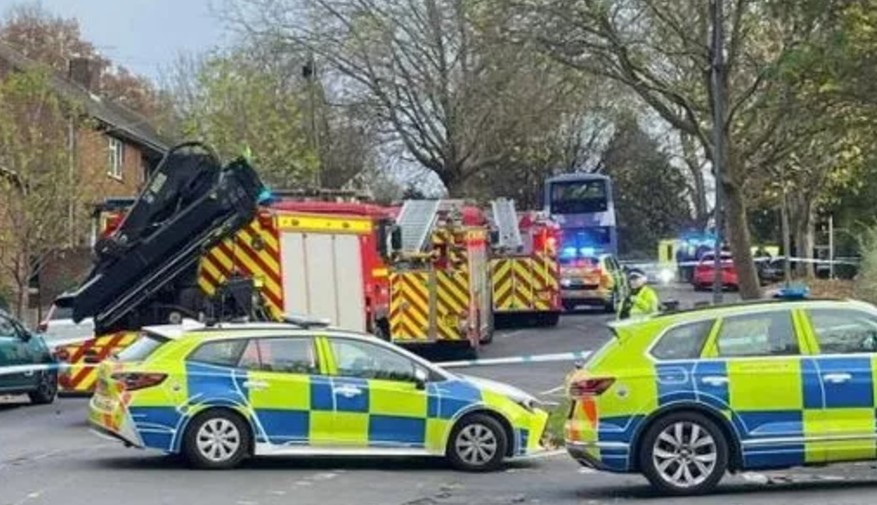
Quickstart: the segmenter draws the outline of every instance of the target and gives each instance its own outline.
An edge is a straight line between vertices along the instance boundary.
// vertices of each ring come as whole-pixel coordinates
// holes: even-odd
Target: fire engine
[[[514,201],[506,199],[497,199],[491,203],[494,237],[490,267],[492,279],[492,295],[494,315],[499,319],[532,319],[545,326],[557,326],[562,309],[558,255],[559,227],[542,212],[516,212]]]
[[[399,212],[396,222],[399,235],[388,262],[391,298],[390,302],[389,323],[391,339],[395,342],[409,345],[435,343],[454,345],[475,351],[483,343],[490,343],[493,333],[490,281],[488,274],[489,235],[486,221],[479,211],[466,207],[462,201],[450,200],[408,200]]]

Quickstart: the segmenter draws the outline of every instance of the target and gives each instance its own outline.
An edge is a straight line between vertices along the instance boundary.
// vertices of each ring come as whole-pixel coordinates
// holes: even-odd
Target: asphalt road
[[[312,504],[333,505],[580,504],[642,503],[657,504],[764,504],[837,505],[874,503],[877,490],[877,464],[845,465],[817,469],[741,475],[728,477],[715,495],[675,500],[654,496],[642,477],[604,474],[583,469],[563,453],[550,453],[543,457],[511,463],[504,471],[491,474],[465,474],[452,471],[439,460],[393,459],[264,459],[251,461],[239,469],[227,472],[190,471],[175,459],[123,447],[89,434],[85,422],[86,400],[62,399],[52,406],[32,407],[19,398],[0,400],[0,505],[46,504],[129,505],[143,504],[236,505]],[[483,354],[484,358],[593,349],[609,337],[603,325],[609,316],[584,312],[565,316],[556,329],[503,329]],[[466,369],[466,373],[502,380],[548,398],[570,368],[569,362],[544,364],[491,366]],[[682,288],[661,293],[664,298],[678,298],[684,305],[706,297]]]

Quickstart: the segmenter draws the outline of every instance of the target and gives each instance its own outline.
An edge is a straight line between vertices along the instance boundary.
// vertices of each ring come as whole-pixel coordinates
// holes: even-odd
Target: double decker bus
[[[617,255],[617,239],[616,220],[611,181],[608,176],[592,173],[570,173],[556,176],[546,179],[544,189],[544,209],[560,226],[563,237],[560,256],[570,258],[592,256],[596,254],[608,254]]]

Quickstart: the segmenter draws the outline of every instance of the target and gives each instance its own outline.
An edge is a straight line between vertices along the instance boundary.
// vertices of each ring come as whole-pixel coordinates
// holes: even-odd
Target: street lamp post
[[[723,106],[724,94],[723,80],[724,62],[723,5],[723,0],[712,0],[712,22],[713,26],[711,80],[713,100],[713,168],[716,186],[715,195],[715,233],[713,295],[713,303],[718,304],[722,303],[722,254],[723,230],[722,165],[724,161],[724,132],[725,126]]]

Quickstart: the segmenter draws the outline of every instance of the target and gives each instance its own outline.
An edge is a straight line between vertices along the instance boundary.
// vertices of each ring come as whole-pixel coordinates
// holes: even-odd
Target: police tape
[[[573,362],[586,359],[593,353],[590,351],[580,351],[576,352],[571,352],[548,354],[516,356],[512,357],[492,358],[442,362],[435,363],[435,365],[444,368],[463,368],[483,366],[491,366],[513,364],[548,363],[549,362]]]
[[[618,261],[622,265],[637,268],[645,268],[649,269],[662,268],[669,268],[697,266],[701,264],[708,265],[713,265],[713,259],[709,259],[705,261],[685,261],[681,262],[673,261],[662,262],[658,261],[646,261],[624,260]],[[839,265],[858,266],[861,262],[854,258],[828,259],[806,258],[793,256],[788,258],[790,263],[807,263],[821,265]],[[752,259],[757,264],[786,260],[786,257],[782,256],[773,257],[771,256],[759,256]],[[728,258],[722,261],[729,261]]]
[[[70,367],[71,365],[64,363],[50,363],[47,364],[12,365],[0,367],[0,376],[24,374],[32,374],[36,372],[49,371],[62,371],[65,369]]]

